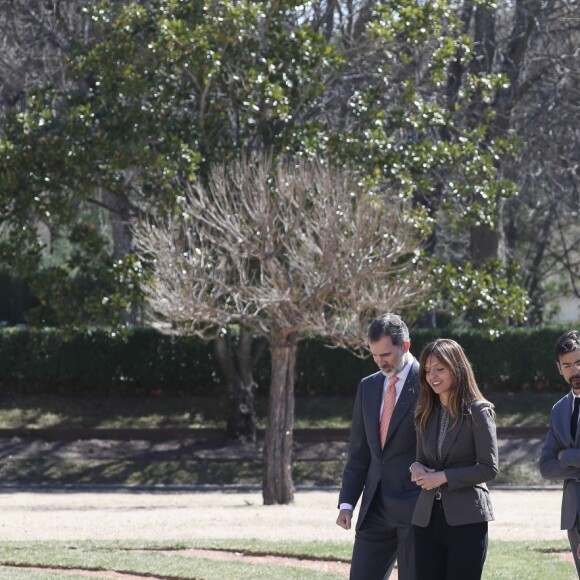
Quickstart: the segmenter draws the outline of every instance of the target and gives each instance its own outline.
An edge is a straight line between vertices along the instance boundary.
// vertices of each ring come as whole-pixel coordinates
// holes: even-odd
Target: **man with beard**
[[[557,340],[555,347],[555,356],[557,368],[564,379],[571,387],[571,391],[552,407],[550,427],[542,451],[539,463],[541,475],[546,478],[563,480],[563,497],[561,513],[561,530],[566,528],[577,571],[580,578],[580,521],[579,517],[580,505],[580,430],[578,426],[578,420],[580,404],[580,331],[573,330],[565,333]]]
[[[347,461],[344,471],[339,500],[339,513],[336,524],[347,530],[351,528],[353,509],[362,494],[362,499],[356,529],[350,575],[350,580],[381,580],[389,577],[396,559],[398,563],[398,576],[400,580],[415,580],[414,547],[411,520],[419,489],[410,479],[409,467],[415,461],[416,441],[414,422],[414,411],[418,393],[418,362],[410,353],[410,340],[408,328],[399,316],[389,313],[374,320],[368,330],[369,349],[380,371],[362,380],[359,385],[355,401]]]

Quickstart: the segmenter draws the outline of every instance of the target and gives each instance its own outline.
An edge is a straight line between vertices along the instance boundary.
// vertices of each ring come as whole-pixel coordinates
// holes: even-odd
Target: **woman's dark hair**
[[[485,400],[478,386],[470,363],[463,349],[457,342],[450,339],[438,339],[426,345],[420,356],[419,380],[420,390],[415,412],[415,421],[416,427],[420,432],[424,433],[427,420],[439,405],[439,397],[433,390],[426,379],[426,367],[431,356],[437,357],[443,366],[450,370],[452,377],[452,383],[448,406],[449,413],[456,423],[462,415],[471,413],[471,403],[475,400]]]

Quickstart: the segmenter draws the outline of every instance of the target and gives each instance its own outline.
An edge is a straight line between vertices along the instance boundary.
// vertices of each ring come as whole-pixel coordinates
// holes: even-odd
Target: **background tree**
[[[525,274],[524,283],[530,297],[529,319],[531,324],[540,323],[550,316],[545,306],[563,296],[580,297],[578,286],[580,259],[580,232],[577,219],[580,208],[577,155],[580,144],[580,129],[575,121],[579,117],[580,77],[578,54],[580,43],[580,23],[574,3],[559,1],[541,5],[541,12],[534,21],[528,49],[521,63],[521,81],[517,88],[512,117],[512,124],[522,143],[520,155],[506,169],[518,185],[519,195],[508,201],[503,212],[503,232],[507,255],[519,261]]]
[[[171,211],[176,201],[174,181],[203,177],[211,160],[229,158],[241,149],[294,150],[301,134],[292,129],[307,119],[314,96],[322,89],[321,75],[332,59],[324,42],[284,2],[254,3],[217,2],[210,9],[199,2],[187,3],[161,0],[148,3],[103,2],[87,12],[95,34],[72,45],[62,66],[66,69],[68,84],[43,85],[26,99],[21,113],[13,113],[4,127],[4,156],[0,155],[0,169],[5,177],[0,195],[5,202],[0,218],[4,224],[3,255],[8,265],[26,276],[42,305],[28,322],[76,325],[97,322],[135,322],[132,305],[140,300],[138,289],[139,264],[132,257],[129,224],[147,213]],[[248,350],[243,327],[238,341],[228,341],[233,359],[224,359],[224,343],[216,343],[216,352],[239,412],[229,420],[229,431],[234,434],[246,423],[248,430],[244,437],[254,438],[252,394],[255,387],[250,371],[258,349]],[[40,228],[73,247],[59,264],[47,267],[47,241],[37,235]],[[72,294],[80,296],[77,309],[66,308]],[[93,260],[83,259],[93,251]]]
[[[574,231],[574,215],[578,204],[576,166],[572,152],[578,149],[578,124],[568,121],[577,117],[578,24],[576,4],[564,1],[473,2],[469,0],[459,3],[406,1],[352,4],[321,2],[310,11],[310,24],[336,40],[344,56],[345,69],[328,90],[324,105],[329,124],[329,136],[334,134],[340,150],[376,175],[397,184],[402,194],[425,207],[435,222],[427,249],[434,258],[433,279],[446,281],[433,298],[433,308],[443,309],[455,320],[497,328],[507,323],[542,320],[546,298],[560,296],[564,286],[573,295],[578,271],[578,233]],[[562,284],[550,282],[559,271]]]
[[[213,351],[226,384],[229,394],[229,403],[230,407],[227,420],[226,431],[230,438],[237,441],[257,443],[257,418],[254,404],[256,391],[259,386],[254,379],[254,369],[265,351],[267,344],[262,340],[255,340],[256,333],[245,327],[236,325],[222,327],[219,334],[213,338]]]
[[[462,254],[470,259],[458,271],[462,276],[454,276],[454,285],[469,289],[467,269],[478,270],[494,279],[503,278],[501,287],[487,287],[484,294],[474,293],[467,310],[475,323],[482,313],[480,304],[489,301],[490,295],[505,297],[525,305],[525,314],[531,323],[543,321],[545,304],[544,289],[558,271],[567,272],[568,288],[573,290],[572,280],[578,273],[578,233],[574,231],[573,208],[578,206],[575,164],[569,154],[578,147],[579,134],[574,124],[563,127],[562,120],[577,115],[577,81],[578,21],[573,3],[520,0],[516,2],[473,2],[466,0],[457,7],[460,29],[474,49],[468,53],[460,52],[448,67],[445,94],[447,108],[456,120],[456,125],[464,130],[483,129],[483,144],[487,147],[502,144],[501,153],[492,157],[492,167],[496,174],[512,182],[515,187],[505,186],[507,193],[517,191],[517,195],[499,195],[491,208],[490,219],[478,218],[472,221],[462,247],[456,243],[461,240],[445,231],[450,223],[448,219],[439,219],[436,231],[439,243],[434,253],[447,265],[438,272],[449,274],[449,266],[456,264]],[[462,292],[453,292],[444,297],[447,306],[461,306]],[[531,299],[526,302],[520,291],[509,291],[510,282],[516,282],[524,288]],[[475,207],[487,193],[475,191],[471,200]],[[473,78],[491,79],[491,85],[473,84]],[[523,317],[514,309],[510,322],[523,322]],[[467,107],[456,106],[461,99],[466,101]]]
[[[71,179],[62,178],[68,174],[81,180],[81,173],[72,169],[74,132],[57,140],[52,134],[56,126],[49,122],[52,114],[58,116],[63,108],[56,99],[50,108],[51,95],[59,95],[61,105],[78,87],[69,59],[76,47],[93,42],[93,21],[84,0],[15,2],[2,4],[0,11],[3,47],[0,74],[4,80],[2,115],[5,129],[2,142],[2,173],[5,180],[0,194],[1,254],[3,264],[14,275],[23,277],[35,295],[37,306],[27,313],[27,323],[73,325],[101,322],[117,322],[127,303],[136,299],[135,292],[125,300],[121,298],[116,278],[128,274],[111,259],[116,257],[115,234],[118,222],[96,206],[87,205],[85,197],[70,187]],[[61,142],[69,140],[69,148]]]
[[[63,91],[69,80],[66,60],[68,52],[74,43],[85,42],[90,39],[92,30],[90,17],[85,8],[90,3],[85,0],[13,0],[1,4],[0,9],[0,117],[15,109],[25,108],[27,97],[36,89],[49,85],[60,86]]]
[[[325,154],[354,161],[363,174],[392,189],[414,206],[424,208],[435,226],[424,249],[433,259],[432,279],[437,281],[432,301],[434,308],[446,307],[457,321],[476,310],[479,316],[470,316],[471,323],[497,328],[509,320],[522,322],[525,316],[526,299],[516,267],[497,259],[485,260],[469,250],[471,233],[478,228],[493,228],[497,222],[500,203],[515,193],[514,184],[497,170],[497,159],[516,154],[514,143],[504,136],[488,139],[488,117],[474,114],[474,100],[489,101],[505,81],[498,75],[486,69],[474,70],[457,84],[449,80],[456,64],[463,66],[477,57],[477,49],[454,6],[446,2],[405,1],[378,3],[371,2],[343,11],[340,3],[325,3],[327,10],[313,14],[313,26],[331,26],[345,61],[341,74],[330,79],[322,106],[325,112],[328,139],[323,143]],[[503,281],[500,288],[493,281],[498,279]]]
[[[89,14],[82,10],[88,3],[83,0],[68,0],[56,2],[41,0],[16,0],[0,4],[0,119],[3,126],[12,115],[27,109],[27,99],[35,92],[48,86],[58,86],[62,93],[69,88],[70,77],[66,57],[73,44],[89,40],[92,28]],[[2,203],[0,210],[0,232],[5,259],[0,261],[0,268],[4,269],[19,295],[29,295],[31,288],[27,284],[31,279],[27,276],[40,266],[41,259],[37,252],[20,251],[22,238],[31,239],[36,233],[36,222],[33,203],[28,204],[26,209],[16,202],[13,194],[9,197],[0,196]],[[27,299],[27,316],[31,316],[30,305],[36,304],[35,315],[44,309],[42,305],[50,294],[49,283],[58,274],[56,266],[64,250],[58,242],[59,235],[57,226],[45,227],[43,222],[38,233],[44,247],[49,270],[42,272],[34,288],[41,289],[43,296],[34,296]],[[19,223],[21,235],[18,235],[18,228],[11,228],[8,223],[14,218],[16,213],[21,214],[16,219]],[[14,161],[14,151],[9,148],[6,152]],[[22,312],[17,322],[23,322]],[[20,267],[15,267],[16,261]]]
[[[354,175],[318,162],[288,160],[275,165],[267,158],[247,158],[225,166],[215,166],[210,173],[207,187],[200,183],[188,188],[178,216],[141,224],[134,232],[140,258],[152,265],[152,274],[146,290],[151,308],[163,321],[172,323],[176,332],[189,332],[207,336],[232,323],[250,328],[264,337],[270,346],[272,369],[264,453],[263,495],[265,504],[292,502],[291,456],[294,415],[294,386],[297,343],[308,334],[327,336],[331,343],[363,349],[365,326],[374,313],[411,306],[424,294],[418,260],[418,222],[402,215],[395,194],[387,211],[375,192],[364,190]]]
[[[458,4],[404,0],[386,3],[295,2],[239,3],[224,0],[211,5],[170,0],[108,2],[16,0],[0,6],[2,38],[0,111],[5,129],[0,150],[3,183],[0,195],[5,266],[28,277],[42,306],[34,316],[45,323],[69,324],[114,318],[139,297],[125,289],[136,285],[135,263],[123,261],[131,247],[129,223],[141,212],[175,203],[171,182],[176,175],[202,175],[209,163],[247,149],[268,149],[355,160],[364,176],[382,180],[428,210],[435,224],[427,249],[436,260],[432,277],[453,277],[453,283],[433,300],[459,318],[476,309],[484,323],[520,322],[526,308],[533,321],[541,321],[546,301],[562,290],[577,295],[577,238],[574,215],[578,203],[575,154],[578,144],[577,113],[578,25],[574,3],[563,1],[474,2],[467,0]],[[74,320],[59,305],[71,290],[77,293],[80,317]],[[499,291],[510,300],[494,301],[498,288],[486,285],[490,273],[506,282]],[[94,268],[80,257],[100,247]],[[524,285],[532,300],[528,308],[518,286]],[[95,246],[95,234],[104,238]]]
[[[495,182],[494,159],[510,149],[506,142],[491,146],[481,122],[462,125],[475,93],[489,95],[498,82],[485,71],[471,75],[468,88],[455,98],[456,113],[447,108],[445,82],[447,71],[458,58],[470,58],[470,44],[448,4],[406,1],[383,4],[298,3],[281,1],[240,3],[224,0],[213,3],[155,0],[151,2],[103,2],[79,12],[82,3],[43,3],[44,22],[68,22],[65,13],[83,17],[88,33],[79,31],[59,49],[61,75],[46,75],[6,119],[0,155],[3,237],[1,247],[6,264],[26,275],[41,305],[27,316],[31,323],[70,326],[98,322],[135,322],[139,290],[140,262],[133,257],[130,222],[150,213],[172,213],[179,196],[174,183],[206,178],[210,163],[250,150],[328,158],[356,166],[363,182],[379,184],[378,191],[397,191],[407,210],[424,208],[437,226],[424,249],[437,260],[430,276],[438,281],[434,300],[453,306],[458,316],[477,305],[482,322],[494,327],[521,316],[526,297],[517,288],[517,277],[498,260],[475,268],[465,253],[465,234],[477,219],[493,224],[499,199],[510,192],[509,184]],[[254,383],[249,372],[257,350],[244,347],[248,342],[221,336],[215,350],[240,413],[229,422],[233,434],[246,424],[252,440],[252,403]],[[20,14],[21,27],[30,26],[26,4],[16,3],[13,18]],[[438,244],[443,229],[450,242]],[[232,329],[243,337],[248,328]],[[473,203],[473,191],[479,192],[479,203]]]
[[[39,278],[36,287],[42,302],[59,305],[58,296],[70,291],[70,275],[98,232],[104,234],[96,273],[85,262],[80,280],[100,280],[103,284],[86,303],[87,321],[107,315],[136,301],[136,264],[131,258],[130,222],[151,209],[170,211],[175,202],[174,179],[202,177],[211,161],[231,157],[243,150],[260,150],[320,156],[357,164],[364,179],[385,183],[383,189],[398,188],[401,196],[426,209],[436,225],[426,249],[435,259],[433,278],[454,278],[434,299],[460,315],[477,307],[478,319],[491,326],[524,318],[525,299],[517,269],[490,247],[498,245],[500,206],[514,191],[509,179],[498,180],[498,158],[505,165],[516,149],[499,127],[495,107],[507,85],[490,51],[497,19],[505,30],[512,11],[508,5],[497,6],[498,19],[486,3],[463,4],[458,12],[446,2],[399,1],[382,4],[301,3],[276,1],[239,4],[226,0],[211,4],[156,0],[152,2],[101,2],[95,9],[79,13],[90,21],[91,34],[78,31],[74,42],[61,43],[68,58],[61,66],[66,83],[46,85],[23,102],[23,113],[7,120],[4,142],[3,190],[7,211],[0,217],[9,229],[4,238],[6,260],[27,259],[26,265],[38,269],[39,238],[31,220],[58,239],[51,249],[84,240],[81,231],[91,232],[84,248],[66,253],[66,264]],[[48,24],[58,16],[66,24],[84,4],[72,2],[43,4]],[[494,244],[467,244],[474,231],[489,231]],[[29,26],[30,12],[17,2],[10,16]],[[497,288],[487,284],[491,279],[504,278],[501,294],[509,300],[496,300]],[[51,317],[40,312],[38,319],[71,323],[55,311]],[[513,14],[529,17],[523,2]],[[89,313],[99,302],[108,306]],[[502,169],[499,175],[518,177]],[[79,288],[95,288],[95,284],[83,284]]]

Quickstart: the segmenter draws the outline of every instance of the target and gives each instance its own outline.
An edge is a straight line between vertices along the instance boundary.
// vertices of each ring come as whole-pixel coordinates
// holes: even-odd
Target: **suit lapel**
[[[462,414],[456,423],[454,419],[450,416],[450,425],[453,425],[451,429],[449,429],[443,441],[441,452],[441,462],[444,464],[450,449],[455,442],[461,430],[463,424],[464,418]]]
[[[395,406],[389,425],[387,436],[387,442],[389,438],[397,428],[402,419],[413,405],[416,399],[417,394],[418,374],[417,362],[414,360],[410,369],[398,400]]]
[[[573,400],[573,396],[571,391],[564,400],[562,405],[560,405],[558,423],[555,427],[559,432],[561,440],[571,442],[573,447],[576,447],[576,442],[580,436],[580,429],[577,430],[576,441],[572,440],[571,429],[571,420]]]
[[[439,436],[440,412],[438,408],[428,421],[426,427],[426,432],[423,441],[428,455],[433,462],[433,465],[438,468],[442,468],[446,460],[450,450],[455,442],[462,428],[464,417],[460,417],[456,425],[449,429],[443,441],[441,452],[441,461],[437,456],[437,448]],[[454,424],[455,420],[450,417],[450,425]]]
[[[370,386],[369,393],[367,400],[367,406],[371,419],[370,423],[371,429],[372,444],[380,451],[379,429],[380,421],[380,412],[383,395],[383,388],[385,377],[381,372],[378,372]]]
[[[437,444],[439,420],[439,414],[438,412],[432,413],[427,422],[423,439],[423,443],[426,453],[433,465],[440,467],[437,457]]]

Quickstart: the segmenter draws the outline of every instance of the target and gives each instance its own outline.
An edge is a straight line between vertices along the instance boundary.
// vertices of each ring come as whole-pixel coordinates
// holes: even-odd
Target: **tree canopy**
[[[432,221],[432,234],[424,249],[433,262],[433,279],[446,275],[432,298],[432,309],[446,309],[459,320],[468,313],[472,322],[497,327],[507,320],[522,322],[527,312],[524,273],[510,260],[517,252],[501,252],[504,208],[512,208],[518,177],[512,169],[521,150],[512,130],[513,110],[520,86],[528,60],[508,57],[518,48],[526,54],[538,45],[539,33],[517,36],[518,14],[533,26],[540,7],[525,1],[512,10],[508,5],[405,1],[351,6],[338,3],[199,1],[101,2],[97,5],[73,0],[33,13],[18,3],[2,14],[29,27],[36,24],[61,62],[28,85],[13,107],[5,107],[0,150],[3,262],[37,281],[37,292],[47,303],[63,293],[59,283],[79,281],[79,255],[95,250],[94,235],[102,234],[98,264],[101,276],[85,265],[84,279],[100,280],[85,313],[89,318],[110,317],[104,310],[89,314],[99,302],[123,309],[136,300],[140,265],[131,258],[130,222],[149,212],[173,212],[181,182],[205,176],[211,163],[254,151],[330,159],[356,167],[362,180],[389,190],[395,189],[412,214],[420,207]],[[47,255],[60,246],[69,248],[50,275],[33,273],[47,268]],[[550,35],[564,18],[552,8]],[[574,38],[559,34],[558,41],[574,45]],[[66,320],[55,305],[54,321]],[[499,32],[514,40],[501,45]]]
[[[504,325],[541,321],[552,288],[578,295],[577,161],[578,27],[574,2],[526,0],[516,2],[395,0],[351,2],[287,0],[247,1],[15,0],[0,6],[2,37],[0,109],[0,266],[25,279],[38,301],[29,323],[70,325],[137,322],[145,290],[156,312],[182,332],[206,334],[232,323],[266,336],[273,356],[273,390],[268,425],[292,432],[295,344],[304,333],[321,332],[339,343],[361,346],[360,325],[378,308],[406,308],[407,319],[477,325],[498,333]],[[267,476],[266,501],[286,501],[291,495],[288,442],[279,431],[269,433],[266,454]],[[378,269],[383,289],[369,274]]]

